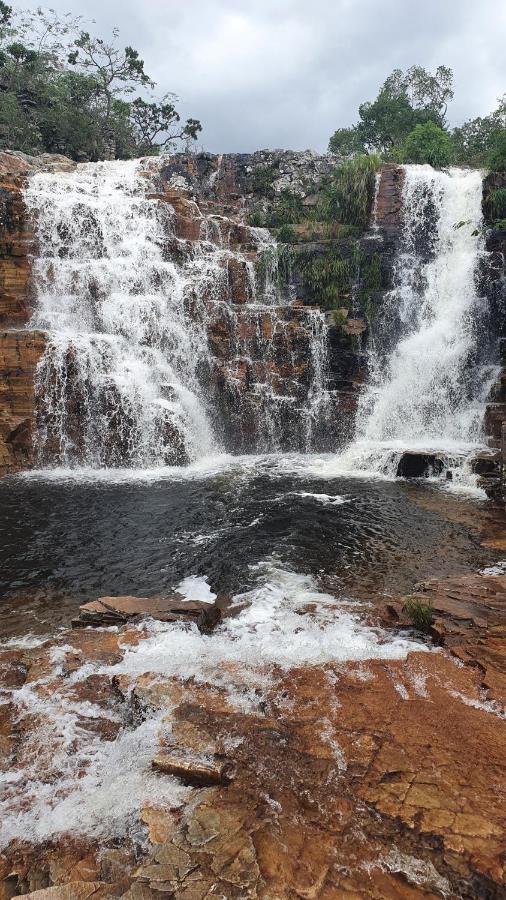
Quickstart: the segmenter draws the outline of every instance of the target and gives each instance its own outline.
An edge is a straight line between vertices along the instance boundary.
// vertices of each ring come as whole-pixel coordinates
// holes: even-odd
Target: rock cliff
[[[325,428],[315,419],[311,441],[312,449],[333,449],[352,438],[357,401],[367,373],[367,345],[370,329],[392,284],[393,266],[401,229],[403,168],[391,164],[383,167],[374,206],[374,225],[365,235],[343,225],[318,222],[318,205],[322,190],[335,164],[335,157],[308,152],[262,151],[251,154],[179,154],[165,158],[159,169],[150,198],[171,210],[171,229],[164,252],[170,259],[191,260],[203,240],[231,250],[224,274],[215,290],[203,299],[211,364],[203,375],[219,415],[218,431],[227,449],[241,453],[260,446],[259,413],[268,398],[285,398],[276,408],[279,449],[300,449],[300,413],[307,408],[314,370],[314,322],[307,313],[315,307],[322,309],[326,323],[319,352],[326,358],[320,389],[325,392]],[[45,333],[29,328],[32,305],[31,260],[37,252],[33,225],[24,206],[23,188],[36,170],[73,170],[77,165],[61,157],[30,158],[17,153],[0,155],[0,465],[0,474],[31,466],[35,461],[33,435],[37,416],[49,433],[48,448],[57,447],[44,411],[35,403],[34,374],[45,348]],[[485,353],[496,352],[497,334],[506,336],[504,297],[505,232],[489,230],[482,278],[490,309],[490,334],[484,342]],[[501,452],[506,415],[504,369],[487,406],[486,423],[490,446]],[[252,303],[252,270],[260,281],[270,279],[278,300],[265,306]],[[270,224],[279,241],[274,260],[264,253],[255,234],[255,223]],[[296,205],[295,223],[282,230],[279,225],[286,202]],[[484,211],[490,191],[503,183],[501,174],[484,181]],[[79,390],[70,408],[75,420],[72,430],[78,444]],[[185,458],[176,440],[174,461]],[[190,302],[193,316],[199,316],[197,298]],[[489,486],[496,493],[498,467]]]

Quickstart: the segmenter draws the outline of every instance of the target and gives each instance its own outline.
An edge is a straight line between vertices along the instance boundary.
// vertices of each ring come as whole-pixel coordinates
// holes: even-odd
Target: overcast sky
[[[201,119],[204,129],[200,140],[204,149],[215,152],[250,151],[263,148],[324,149],[335,127],[353,124],[359,102],[372,99],[391,70],[417,64],[433,69],[441,63],[450,66],[455,72],[455,98],[448,113],[451,124],[491,111],[506,88],[506,0],[246,0],[85,0],[47,0],[59,12],[76,12],[96,21],[95,32],[104,37],[118,25],[122,43],[134,45],[144,59],[146,71],[157,81],[159,92],[170,90],[180,95],[182,114]],[[30,2],[13,4],[16,9],[30,6]]]

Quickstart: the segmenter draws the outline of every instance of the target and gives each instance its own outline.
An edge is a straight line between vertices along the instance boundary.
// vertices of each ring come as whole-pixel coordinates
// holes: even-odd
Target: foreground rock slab
[[[506,577],[484,575],[427,582],[417,588],[417,595],[432,599],[434,648],[429,642],[400,660],[380,659],[264,670],[259,659],[256,686],[252,687],[251,673],[223,659],[215,684],[136,668],[133,675],[121,669],[121,662],[152,634],[137,616],[115,630],[78,629],[35,649],[1,652],[3,687],[0,727],[3,768],[31,766],[35,749],[51,780],[60,777],[51,747],[35,744],[39,719],[29,709],[22,717],[14,709],[15,691],[29,689],[44,702],[78,704],[80,733],[84,740],[91,731],[104,745],[148,721],[156,722],[157,748],[147,764],[163,786],[169,780],[188,783],[184,803],[146,802],[121,839],[63,834],[41,844],[12,840],[0,858],[0,898],[27,894],[43,900],[123,896],[131,900],[167,896],[185,900],[225,899],[412,900],[419,898],[503,898],[506,888],[504,865],[506,810],[503,794],[506,741],[506,723],[490,683],[501,671],[505,635],[503,618]],[[87,714],[90,701],[97,706],[92,720]],[[122,614],[132,607],[124,600]]]
[[[201,631],[211,630],[219,621],[222,613],[216,605],[205,602],[192,600],[186,601],[177,596],[142,598],[130,596],[103,597],[82,605],[79,610],[79,617],[72,622],[73,627],[95,626],[100,627],[125,624],[129,621],[148,617],[165,622],[178,622],[182,621],[195,622]]]

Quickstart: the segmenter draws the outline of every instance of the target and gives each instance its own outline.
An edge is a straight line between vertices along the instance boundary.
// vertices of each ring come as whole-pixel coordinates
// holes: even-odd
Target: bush
[[[403,609],[410,619],[417,630],[426,633],[430,630],[433,620],[433,612],[431,603],[415,598],[409,598],[406,602]]]
[[[492,217],[496,219],[503,219],[506,215],[506,188],[499,188],[492,191],[488,200],[488,204]]]
[[[337,222],[364,230],[368,226],[374,196],[375,174],[381,162],[378,156],[374,154],[361,154],[342,163],[337,169],[333,177],[323,190],[320,205],[320,214],[324,221]]]
[[[268,197],[272,197],[274,192],[272,186],[276,176],[276,171],[274,166],[263,165],[256,168],[253,173],[252,186],[253,193]]]
[[[506,129],[503,129],[496,134],[492,141],[492,145],[487,158],[487,162],[488,166],[491,171],[506,171]]]
[[[285,188],[280,194],[268,218],[268,223],[269,227],[276,227],[288,224],[296,224],[300,223],[304,216],[304,210],[302,198],[297,194],[295,194]]]
[[[293,228],[288,224],[282,224],[276,231],[276,238],[279,242],[284,243],[293,243],[295,239],[295,233]]]
[[[451,163],[453,155],[453,146],[450,135],[432,121],[417,125],[407,137],[402,148],[402,158],[405,163],[417,163],[422,164],[427,163],[436,168],[441,168],[447,166]]]
[[[253,227],[266,227],[266,216],[264,211],[260,207],[252,210],[247,219],[249,225]]]
[[[335,308],[342,299],[349,296],[351,289],[351,275],[350,266],[347,260],[342,258],[337,248],[330,246],[321,254],[316,254],[310,250],[298,250],[293,258],[294,264],[300,273],[304,284],[310,293],[314,301],[324,308],[329,309]]]

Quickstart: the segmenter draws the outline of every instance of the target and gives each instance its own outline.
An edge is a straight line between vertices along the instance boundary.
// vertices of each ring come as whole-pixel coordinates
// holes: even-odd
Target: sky
[[[105,38],[116,25],[120,30],[120,41],[136,48],[145,62],[145,70],[157,83],[157,92],[171,91],[179,96],[181,115],[200,119],[204,127],[198,145],[211,152],[250,152],[256,149],[279,148],[324,150],[334,129],[355,123],[360,102],[374,99],[382,82],[394,68],[404,69],[416,63],[432,70],[442,63],[453,68],[455,96],[447,114],[451,126],[493,110],[506,90],[506,0],[276,0],[85,0],[54,0],[47,4],[59,12],[72,12],[96,21],[88,29]],[[17,9],[39,5],[11,3]]]

